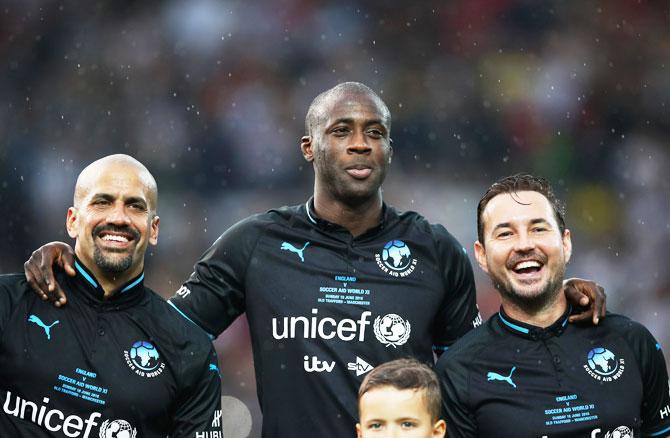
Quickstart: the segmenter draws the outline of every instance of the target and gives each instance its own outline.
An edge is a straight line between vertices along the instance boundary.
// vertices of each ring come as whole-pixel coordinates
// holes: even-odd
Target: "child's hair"
[[[364,379],[359,389],[358,396],[359,403],[361,398],[365,393],[377,388],[385,386],[390,386],[399,390],[412,389],[418,391],[423,389],[425,403],[433,421],[437,421],[441,413],[441,393],[438,378],[431,368],[415,359],[406,358],[391,361],[378,366],[371,371]]]

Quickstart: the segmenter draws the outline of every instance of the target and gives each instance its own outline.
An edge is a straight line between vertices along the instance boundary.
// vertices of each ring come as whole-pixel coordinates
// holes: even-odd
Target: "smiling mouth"
[[[102,247],[113,250],[123,250],[127,248],[140,237],[140,236],[131,229],[123,227],[117,227],[120,229],[114,229],[117,228],[108,226],[106,227],[101,227],[94,235],[102,243]]]
[[[508,267],[512,272],[514,278],[523,283],[534,283],[541,280],[544,264],[542,261],[534,259],[519,260]]]
[[[514,265],[512,269],[515,273],[520,274],[530,274],[538,272],[542,269],[543,265],[541,262],[534,260],[528,260],[522,261]]]

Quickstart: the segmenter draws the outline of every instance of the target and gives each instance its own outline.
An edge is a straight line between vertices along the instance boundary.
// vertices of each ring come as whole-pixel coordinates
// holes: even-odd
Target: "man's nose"
[[[130,218],[127,213],[126,206],[122,203],[115,203],[115,204],[109,215],[107,217],[107,222],[111,223],[122,224],[130,224]]]
[[[535,248],[535,242],[533,238],[527,233],[523,232],[519,233],[515,243],[515,250],[519,252],[524,252],[529,251]]]
[[[370,153],[371,149],[372,149],[368,143],[368,139],[363,132],[355,134],[352,138],[352,142],[347,148],[347,152],[353,154],[366,154]]]

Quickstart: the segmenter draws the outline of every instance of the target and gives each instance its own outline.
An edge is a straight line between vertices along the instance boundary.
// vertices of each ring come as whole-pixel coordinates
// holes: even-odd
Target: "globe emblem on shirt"
[[[384,265],[393,270],[398,271],[404,270],[411,264],[411,252],[408,246],[402,240],[393,240],[386,243],[382,251],[382,258]]]
[[[614,353],[607,349],[602,347],[596,347],[587,353],[587,362],[590,369],[600,376],[609,376],[615,373],[620,366]]]
[[[406,343],[409,338],[411,331],[411,324],[398,315],[396,314],[389,314],[382,316],[384,317],[379,316],[375,319],[373,328],[377,340],[386,346],[392,346],[395,348]]]
[[[137,341],[132,346],[130,350],[130,359],[135,366],[144,371],[150,372],[158,368],[160,364],[158,351],[153,344],[147,341]]]
[[[137,434],[137,430],[130,425],[127,421],[119,419],[111,421],[106,419],[102,424],[99,430],[99,438],[135,438]]]
[[[620,426],[611,432],[607,432],[605,436],[605,438],[633,438],[633,432],[629,427],[625,426]]]

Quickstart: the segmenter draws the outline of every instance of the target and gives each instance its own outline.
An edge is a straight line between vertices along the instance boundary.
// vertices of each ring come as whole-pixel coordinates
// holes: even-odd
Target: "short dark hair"
[[[382,112],[388,123],[389,134],[390,136],[391,118],[391,114],[386,104],[376,92],[366,85],[359,82],[343,82],[321,93],[314,98],[308,109],[305,120],[305,135],[311,136],[316,125],[317,126],[323,116],[321,113],[321,107],[329,96],[347,93],[360,94],[367,94],[377,101]]]
[[[482,216],[488,202],[497,195],[508,193],[516,193],[522,191],[534,191],[539,193],[546,197],[553,209],[560,232],[562,236],[566,228],[564,219],[565,213],[565,206],[555,195],[551,186],[545,178],[539,177],[526,173],[518,173],[498,180],[489,187],[479,202],[477,209],[477,222],[478,240],[484,246],[484,226]]]
[[[366,393],[374,389],[385,386],[390,386],[399,390],[411,389],[418,391],[422,389],[425,402],[432,420],[437,421],[441,414],[441,395],[439,383],[437,376],[431,368],[415,359],[411,358],[403,358],[387,362],[374,368],[365,378],[361,384],[358,394],[359,403],[362,396]]]

